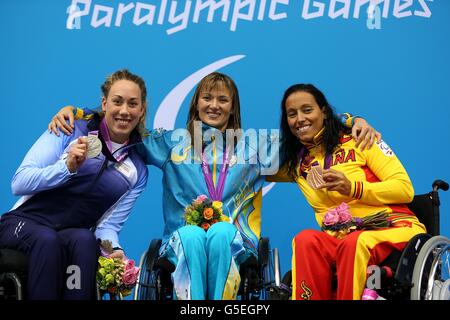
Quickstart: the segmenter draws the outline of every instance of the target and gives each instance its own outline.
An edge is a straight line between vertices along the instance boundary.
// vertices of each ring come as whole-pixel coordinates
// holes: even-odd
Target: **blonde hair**
[[[131,81],[138,85],[140,89],[141,93],[141,100],[144,111],[142,115],[136,128],[142,137],[146,135],[147,131],[145,127],[147,107],[147,91],[146,87],[145,82],[142,78],[132,73],[126,69],[122,69],[115,72],[108,76],[105,81],[101,86],[101,90],[105,99],[108,97],[110,90],[114,83],[120,80],[126,80]],[[102,117],[104,116],[104,112],[99,112]]]

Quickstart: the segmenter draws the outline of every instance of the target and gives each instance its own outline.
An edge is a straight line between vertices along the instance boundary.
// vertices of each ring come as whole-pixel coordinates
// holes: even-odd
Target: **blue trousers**
[[[226,222],[220,222],[212,225],[207,232],[197,226],[185,226],[177,230],[171,237],[168,242],[163,248],[161,254],[170,260],[176,267],[172,275],[174,286],[174,294],[176,299],[189,300],[235,300],[240,283],[239,265],[247,256],[247,251],[244,247],[242,237],[235,226]]]
[[[60,299],[75,300],[95,299],[95,276],[97,267],[98,251],[98,245],[93,232],[87,229],[71,228],[57,231],[53,229],[22,218],[9,217],[0,221],[0,247],[14,249],[25,253],[29,259],[27,289],[27,298],[35,300],[56,300]]]

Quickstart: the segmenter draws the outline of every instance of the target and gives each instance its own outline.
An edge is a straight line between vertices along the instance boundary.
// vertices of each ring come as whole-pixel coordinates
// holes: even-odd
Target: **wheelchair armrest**
[[[173,273],[175,270],[175,265],[172,264],[168,259],[164,257],[159,257],[161,258],[158,258],[154,266],[165,270],[169,272],[169,273]]]
[[[244,261],[240,264],[240,269],[243,270],[250,269],[250,268],[255,270],[259,270],[258,261],[255,256],[250,256],[249,258]]]
[[[146,266],[147,270],[153,270],[155,267],[163,269],[171,273],[175,270],[175,266],[166,258],[162,257],[159,257],[159,251],[162,243],[162,239],[153,239],[151,242],[147,251],[147,255]]]

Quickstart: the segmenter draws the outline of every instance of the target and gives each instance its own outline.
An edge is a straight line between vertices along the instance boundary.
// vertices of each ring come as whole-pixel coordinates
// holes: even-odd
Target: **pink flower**
[[[344,224],[352,221],[352,216],[349,210],[349,205],[348,207],[347,203],[343,202],[335,209],[338,213],[339,217],[339,223],[343,223]]]
[[[202,202],[208,198],[206,195],[202,194],[203,195],[199,195],[195,200],[196,201]]]
[[[125,256],[125,264],[124,268],[125,270],[132,269],[135,267],[135,261],[131,259],[127,259]]]
[[[349,210],[348,204],[343,202],[337,207],[333,209],[330,209],[326,214],[323,220],[323,225],[330,226],[337,224],[344,224],[352,221],[352,216]]]
[[[134,260],[126,260],[123,277],[122,276],[123,284],[126,286],[133,286],[136,284],[139,271],[139,267],[135,267],[135,263]]]
[[[198,206],[202,204],[208,197],[206,195],[202,194],[203,195],[199,195],[193,202],[193,205],[196,206]]]
[[[330,226],[338,223],[339,221],[339,214],[337,210],[335,209],[330,209],[326,214],[323,220],[323,224],[327,226]]]

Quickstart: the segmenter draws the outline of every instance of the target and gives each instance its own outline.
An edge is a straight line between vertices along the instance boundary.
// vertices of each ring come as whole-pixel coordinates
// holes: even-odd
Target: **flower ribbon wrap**
[[[229,222],[228,216],[224,215],[222,208],[223,205],[221,201],[212,201],[205,195],[200,195],[189,205],[185,209],[185,220],[187,225],[196,225],[202,227],[206,232],[209,228],[209,227],[215,223],[224,221]]]
[[[390,222],[387,220],[388,216],[384,210],[362,218],[353,218],[348,206],[347,203],[343,202],[338,207],[331,209],[326,213],[322,222],[322,230],[332,236],[338,239],[342,239],[351,232],[357,230],[372,230],[390,227]]]

